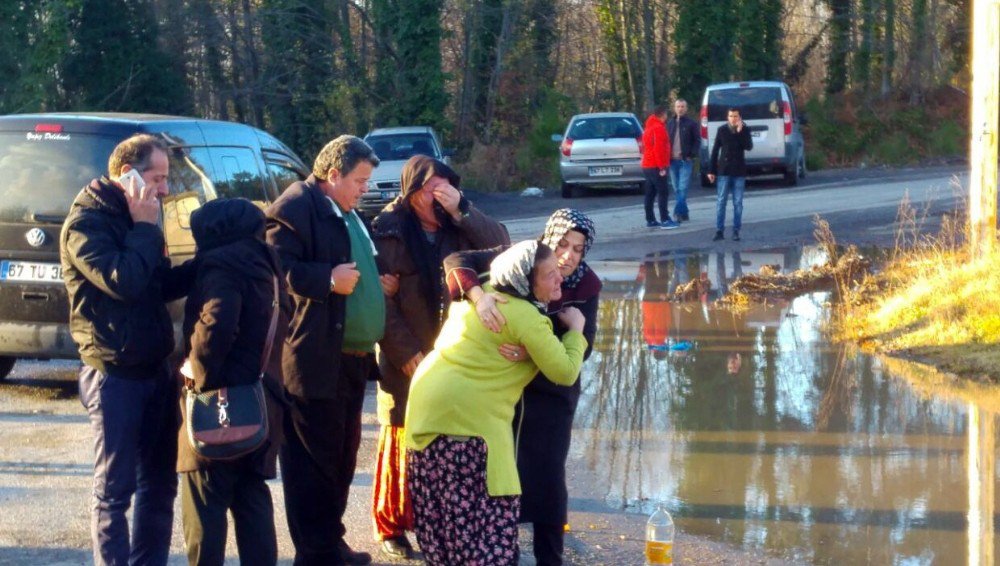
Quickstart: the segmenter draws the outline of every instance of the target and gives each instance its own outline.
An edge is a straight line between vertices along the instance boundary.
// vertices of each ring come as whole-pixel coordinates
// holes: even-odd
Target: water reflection
[[[814,563],[991,564],[996,554],[995,469],[997,413],[1000,395],[971,394],[966,398],[942,393],[942,384],[920,386],[902,375],[910,366],[878,360],[846,346],[829,343],[824,332],[829,298],[824,292],[760,305],[738,314],[714,308],[711,301],[735,277],[770,263],[791,269],[823,259],[816,249],[771,252],[655,257],[644,262],[594,266],[606,280],[595,352],[584,371],[584,393],[577,415],[573,454],[607,482],[602,488],[608,504],[648,513],[652,500],[666,500],[682,530],[745,546],[770,550],[795,560]],[[715,290],[683,304],[665,300],[675,287],[705,273]]]

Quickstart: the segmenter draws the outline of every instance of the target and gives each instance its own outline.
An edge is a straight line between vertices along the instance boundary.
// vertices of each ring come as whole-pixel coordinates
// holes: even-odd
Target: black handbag
[[[261,361],[261,370],[258,380],[251,384],[223,387],[212,391],[195,392],[192,379],[185,379],[185,396],[186,430],[189,443],[198,455],[208,460],[231,460],[252,452],[263,445],[268,436],[268,421],[264,388],[262,382],[270,356],[279,313],[279,298],[278,279],[274,277],[274,297],[272,314]]]

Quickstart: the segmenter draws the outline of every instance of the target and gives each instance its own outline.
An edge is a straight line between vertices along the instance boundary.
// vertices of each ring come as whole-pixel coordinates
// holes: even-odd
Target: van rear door
[[[708,132],[709,152],[713,145],[716,132],[720,126],[726,123],[728,108],[738,108],[744,122],[750,129],[754,146],[746,155],[747,160],[784,158],[785,150],[785,130],[783,116],[783,100],[780,86],[742,86],[740,87],[711,89],[708,93]]]
[[[0,131],[0,293],[0,311],[6,321],[32,323],[51,323],[66,322],[68,315],[66,294],[61,273],[59,254],[59,237],[62,224],[75,197],[84,186],[105,172],[109,155],[119,141],[118,137],[74,132],[58,123],[39,123],[17,130]],[[67,352],[76,351],[70,343]],[[17,351],[23,345],[13,345]]]

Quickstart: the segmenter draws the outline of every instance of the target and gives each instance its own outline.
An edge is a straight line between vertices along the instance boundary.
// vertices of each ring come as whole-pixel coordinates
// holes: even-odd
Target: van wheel
[[[805,178],[807,173],[806,165],[804,157],[805,156],[800,154],[799,162],[798,167],[798,174],[799,178]]]
[[[9,375],[13,368],[16,362],[16,358],[7,356],[0,356],[0,380],[4,379]]]

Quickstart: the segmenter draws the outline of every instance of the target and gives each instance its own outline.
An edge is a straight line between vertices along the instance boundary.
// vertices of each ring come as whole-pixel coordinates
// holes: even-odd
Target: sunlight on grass
[[[877,351],[906,354],[923,358],[955,373],[1000,376],[1000,352],[996,352],[1000,339],[1000,252],[971,259],[964,240],[966,225],[950,216],[944,217],[940,233],[930,236],[919,234],[919,213],[905,201],[900,208],[896,246],[886,267],[856,285],[842,289],[844,299],[838,309],[835,329],[839,338],[859,342]]]

